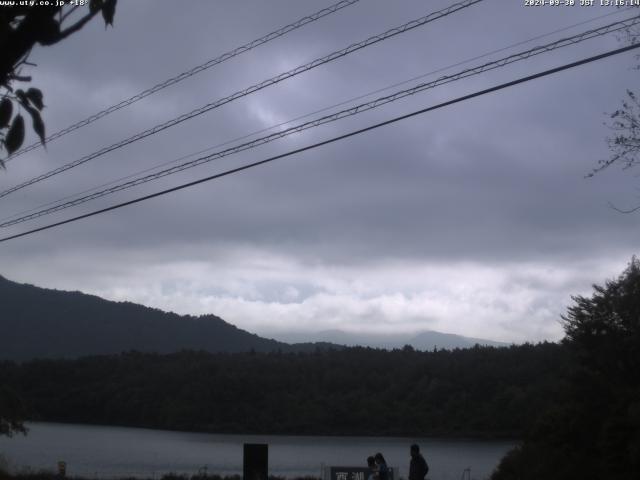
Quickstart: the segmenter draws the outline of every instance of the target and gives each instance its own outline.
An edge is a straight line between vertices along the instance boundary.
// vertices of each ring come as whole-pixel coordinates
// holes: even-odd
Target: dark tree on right
[[[542,414],[521,444],[504,458],[493,476],[493,480],[516,479],[619,479],[640,478],[640,261],[634,257],[626,269],[617,279],[608,281],[602,286],[595,285],[591,297],[573,296],[574,303],[562,319],[566,335],[563,342],[570,350],[575,360],[570,369],[564,373],[565,383],[551,409]]]

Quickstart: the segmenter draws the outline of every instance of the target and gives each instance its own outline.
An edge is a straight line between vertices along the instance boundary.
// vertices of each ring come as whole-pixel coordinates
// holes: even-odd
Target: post
[[[243,459],[243,480],[268,480],[268,444],[244,444]]]

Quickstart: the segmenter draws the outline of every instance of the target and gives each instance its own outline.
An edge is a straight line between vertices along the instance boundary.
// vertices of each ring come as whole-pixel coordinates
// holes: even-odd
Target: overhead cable
[[[333,109],[412,82],[472,62],[534,41],[590,23],[594,22],[603,18],[624,13],[634,7],[630,7],[626,9],[617,10],[604,14],[542,34],[496,49],[417,76],[374,90],[296,117],[240,136],[173,159],[117,178],[101,184],[25,210],[0,218],[0,222],[40,210],[44,208],[118,183],[159,169],[202,154],[218,148],[238,142],[292,123]]]
[[[247,43],[230,51],[157,84],[133,96],[107,108],[46,137],[45,142],[47,144],[63,136],[98,120],[116,111],[126,107],[161,90],[173,85],[215,66],[289,33],[299,28],[338,11],[355,3],[360,0],[342,0],[330,6],[287,25],[264,36]],[[23,154],[42,146],[39,141],[26,146],[14,153],[6,159],[5,163]]]
[[[110,187],[72,200],[0,223],[0,227],[4,228],[28,221],[85,203],[89,201],[150,182],[209,162],[263,145],[284,137],[361,113],[421,92],[430,89],[489,71],[548,52],[636,25],[640,23],[640,15],[629,19],[620,21],[540,46],[446,76],[441,77],[433,81],[419,84],[411,88],[407,89],[318,118],[214,153],[122,183]]]
[[[211,103],[151,128],[57,168],[1,192],[0,198],[78,166],[112,151],[157,133],[226,104],[293,77],[317,67],[335,60],[354,52],[429,23],[471,6],[484,0],[465,0],[445,8],[386,31],[382,34],[376,35],[303,65],[297,67]]]
[[[118,204],[37,228],[17,234],[0,238],[0,243],[84,219],[131,205],[220,178],[262,165],[342,140],[431,111],[462,102],[510,87],[550,75],[635,49],[640,48],[640,43],[636,43],[554,68],[523,77],[463,96],[432,106],[403,115],[363,128],[316,143],[235,168],[216,174]]]

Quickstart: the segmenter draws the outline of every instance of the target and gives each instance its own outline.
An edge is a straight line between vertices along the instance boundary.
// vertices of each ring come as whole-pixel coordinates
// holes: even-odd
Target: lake
[[[18,435],[12,438],[0,437],[0,454],[14,471],[25,468],[55,470],[57,461],[67,461],[67,474],[101,478],[125,476],[132,476],[153,478],[169,472],[193,474],[205,466],[210,474],[242,474],[242,449],[244,443],[267,443],[269,447],[269,474],[281,476],[320,476],[323,466],[351,466],[366,465],[366,457],[379,451],[383,453],[389,466],[397,467],[400,476],[406,478],[408,473],[409,447],[412,443],[418,443],[430,466],[429,480],[459,480],[465,468],[471,468],[471,478],[482,479],[489,475],[502,457],[515,443],[506,441],[458,440],[426,438],[275,436],[267,435],[231,435],[178,432],[133,428],[45,423],[30,423],[28,436]]]

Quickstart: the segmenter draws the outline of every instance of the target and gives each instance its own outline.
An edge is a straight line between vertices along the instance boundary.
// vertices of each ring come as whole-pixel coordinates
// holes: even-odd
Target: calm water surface
[[[410,443],[419,443],[430,466],[429,480],[460,480],[464,468],[471,468],[471,478],[485,479],[515,442],[496,441],[369,437],[316,437],[206,434],[130,428],[42,423],[30,423],[27,437],[21,435],[10,438],[0,437],[0,453],[13,471],[25,468],[54,470],[58,460],[67,461],[67,474],[101,478],[123,476],[156,477],[169,472],[193,474],[206,465],[209,473],[242,474],[242,448],[244,443],[269,443],[269,474],[283,476],[320,476],[323,466],[365,465],[367,456],[379,451],[383,453],[389,465],[398,468],[400,476],[407,478]]]

